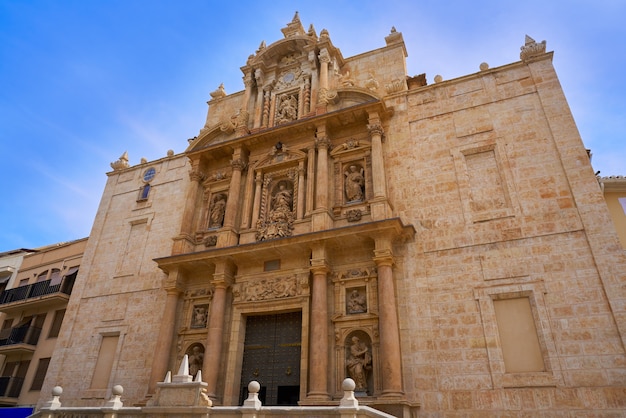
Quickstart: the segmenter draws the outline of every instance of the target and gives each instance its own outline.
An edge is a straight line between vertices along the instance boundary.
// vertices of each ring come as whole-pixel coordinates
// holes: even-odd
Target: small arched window
[[[139,201],[146,200],[147,200],[150,192],[151,187],[149,183],[146,183],[140,190],[140,194],[138,199]]]

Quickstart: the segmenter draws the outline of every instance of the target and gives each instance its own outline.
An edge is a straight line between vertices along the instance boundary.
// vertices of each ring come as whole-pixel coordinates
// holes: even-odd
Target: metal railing
[[[63,278],[61,282],[50,286],[51,280],[43,281],[28,285],[22,286],[16,288],[5,290],[0,294],[0,305],[39,297],[50,294],[59,293],[70,295],[74,285],[75,275],[71,275]]]
[[[23,344],[36,345],[41,333],[41,328],[32,326],[28,324],[21,326],[0,330],[0,346],[4,346],[25,343]]]

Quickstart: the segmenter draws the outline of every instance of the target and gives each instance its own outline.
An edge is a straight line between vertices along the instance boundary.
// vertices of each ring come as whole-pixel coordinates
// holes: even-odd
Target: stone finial
[[[483,62],[479,65],[479,69],[482,71],[485,71],[489,69],[489,64],[485,62]]]
[[[213,99],[217,99],[222,98],[226,96],[226,94],[223,83],[221,83],[216,90],[210,93],[211,98]]]
[[[122,170],[129,167],[129,160],[127,151],[125,151],[120,157],[117,161],[110,163],[111,167],[116,171],[118,170]]]
[[[532,38],[526,34],[525,39],[525,45],[520,48],[521,52],[520,53],[520,59],[525,61],[531,58],[545,53],[546,49],[546,41],[544,40],[540,43],[538,43]]]
[[[172,379],[171,381],[171,371],[168,371],[166,374],[165,379],[164,377],[163,383],[171,383]]]
[[[140,160],[141,165],[142,164],[146,164],[147,163],[147,159],[144,157],[143,156]]]
[[[60,386],[55,386],[52,390],[51,392],[52,396],[51,400],[46,402],[42,405],[42,409],[54,410],[59,408],[61,407],[61,403],[59,399],[63,391],[62,387]]]
[[[123,387],[120,385],[115,385],[112,389],[112,395],[110,399],[110,400],[105,403],[105,408],[109,408],[117,410],[122,408],[123,404],[120,398],[123,393]]]
[[[434,78],[435,83],[439,83],[443,81],[443,77],[440,75],[436,75]]]
[[[174,155],[174,151],[172,149],[168,149],[170,150],[167,150],[167,155],[168,157],[172,157]],[[195,138],[197,138],[196,136]]]
[[[175,383],[185,383],[193,381],[193,377],[189,374],[189,363],[188,356],[186,353],[183,357],[178,373],[174,375],[172,381]]]
[[[285,37],[286,38],[299,35],[305,35],[305,31],[299,18],[299,14],[296,10],[294,17],[290,23],[288,23],[286,27],[281,30]]]
[[[317,34],[313,24],[310,24],[307,34],[313,38],[317,38]]]
[[[392,26],[391,30],[389,35],[385,37],[386,45],[389,45],[397,43],[403,42],[403,37],[401,32],[397,32],[395,26]]]
[[[257,50],[256,49],[256,54],[258,54],[262,52],[266,49],[266,44],[265,40],[262,40]]]
[[[354,395],[354,391],[356,384],[354,380],[350,378],[345,378],[342,383],[342,390],[345,392],[340,402],[340,407],[345,407],[358,408],[359,404],[357,400]]]
[[[262,404],[258,397],[260,389],[260,384],[256,381],[251,381],[248,385],[248,398],[244,402],[243,407],[250,407],[258,410],[261,408]]]
[[[194,382],[202,382],[202,373],[201,369],[199,369],[195,377]]]

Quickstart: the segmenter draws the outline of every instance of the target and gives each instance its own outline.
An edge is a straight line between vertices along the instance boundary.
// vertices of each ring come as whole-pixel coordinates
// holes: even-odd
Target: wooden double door
[[[247,316],[241,380],[241,402],[247,398],[247,386],[250,381],[255,380],[259,382],[261,386],[259,397],[263,405],[297,405],[300,392],[300,370],[301,352],[302,316],[301,312],[288,313],[254,316]]]

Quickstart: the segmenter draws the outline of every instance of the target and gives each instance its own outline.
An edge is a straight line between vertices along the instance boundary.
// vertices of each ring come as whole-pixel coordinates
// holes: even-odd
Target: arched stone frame
[[[203,344],[198,342],[194,342],[189,345],[185,351],[185,354],[188,356],[189,370],[190,375],[195,377],[197,374],[197,372],[202,370],[204,359],[205,348]]]
[[[201,213],[198,219],[198,223],[196,231],[196,239],[201,240],[208,234],[220,229],[223,225],[223,219],[221,227],[210,227],[210,212],[212,208],[212,205],[217,196],[222,195],[225,197],[225,204],[228,199],[229,178],[221,173],[218,173],[211,178],[203,182],[202,186],[204,191],[202,196]]]
[[[369,209],[368,200],[373,197],[373,185],[371,161],[371,142],[363,137],[352,137],[346,140],[331,151],[330,155],[333,161],[333,185],[334,189],[333,200],[333,211],[336,217],[346,216],[346,211],[350,209],[356,208],[360,209],[362,213],[369,213]],[[356,166],[364,178],[363,199],[349,201],[346,192],[346,173],[350,172],[352,166]]]
[[[336,371],[334,392],[336,397],[340,397],[342,392],[341,384],[345,378],[351,377],[348,369],[348,365],[350,356],[350,347],[353,343],[353,338],[357,337],[359,341],[367,346],[371,361],[367,371],[367,391],[355,391],[356,396],[376,396],[380,390],[379,375],[379,345],[377,327],[374,323],[368,326],[362,326],[348,327],[336,330],[335,335],[335,357]]]
[[[309,346],[310,308],[309,297],[310,299],[309,289],[307,285],[308,272],[295,273],[299,280],[301,292],[296,297],[280,298],[271,298],[263,300],[247,300],[239,296],[234,296],[232,314],[230,318],[230,335],[227,344],[229,348],[225,363],[226,372],[223,387],[224,392],[223,401],[225,405],[236,405],[239,398],[239,383],[241,379],[246,328],[246,319],[247,315],[274,314],[297,311],[302,311],[302,320],[300,378],[300,399],[304,399],[308,390],[309,351],[305,348]],[[236,278],[234,291],[236,292],[237,284],[244,284],[254,279],[254,277]]]

